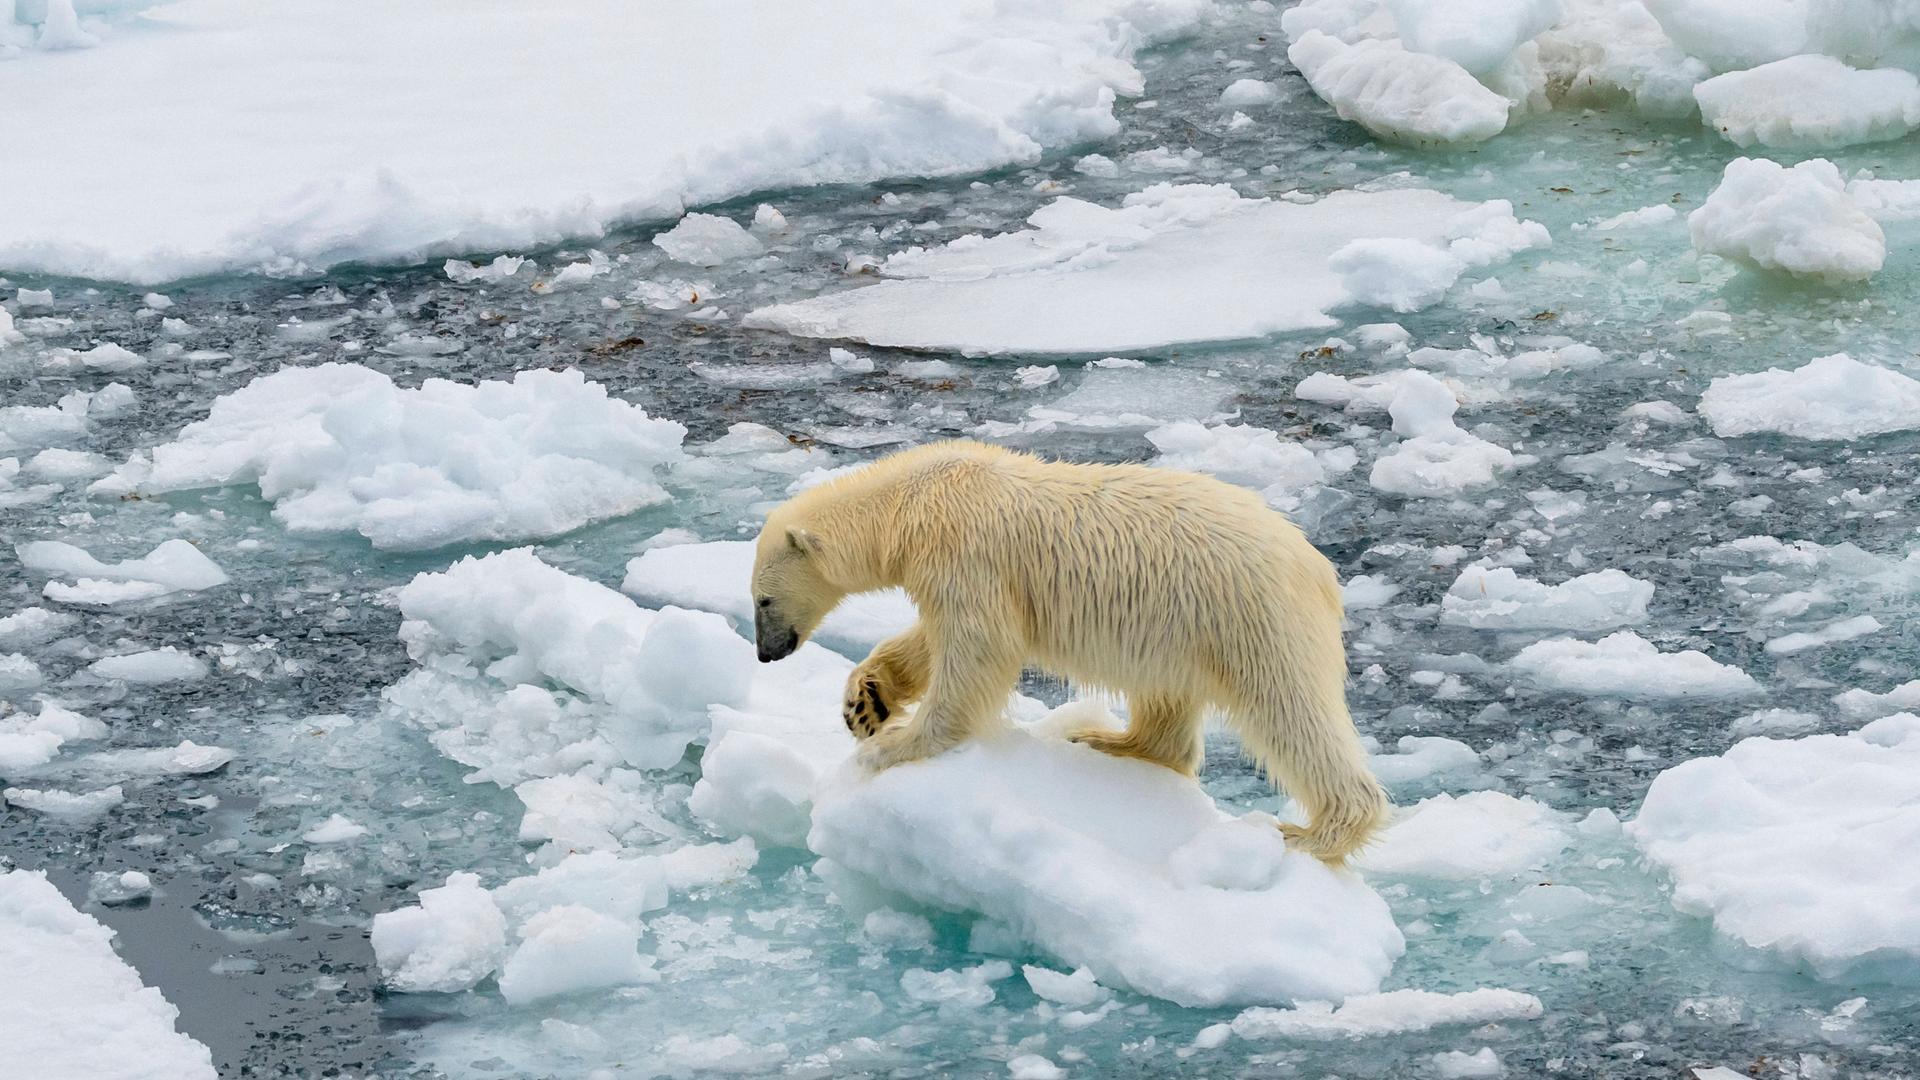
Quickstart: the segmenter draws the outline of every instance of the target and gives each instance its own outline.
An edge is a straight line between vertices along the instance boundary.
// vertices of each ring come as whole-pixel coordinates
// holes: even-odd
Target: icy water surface
[[[1731,746],[1730,722],[1762,705],[1807,710],[1836,732],[1833,693],[1903,681],[1916,667],[1912,583],[1824,582],[1839,600],[1816,621],[1872,613],[1883,632],[1789,656],[1762,649],[1789,626],[1725,577],[1781,572],[1715,546],[1749,535],[1856,545],[1894,565],[1919,529],[1912,433],[1847,443],[1714,436],[1691,411],[1674,424],[1622,418],[1628,405],[1666,399],[1690,411],[1713,374],[1788,367],[1837,350],[1911,369],[1918,335],[1907,312],[1920,262],[1901,248],[1871,288],[1820,291],[1760,282],[1692,254],[1683,225],[1601,234],[1580,225],[1654,203],[1697,207],[1734,150],[1705,132],[1605,112],[1536,116],[1484,147],[1438,155],[1382,149],[1331,116],[1249,22],[1150,55],[1146,99],[1121,107],[1122,135],[1016,172],[775,194],[716,210],[741,219],[766,200],[792,225],[771,260],[692,273],[665,260],[642,228],[599,245],[609,272],[550,294],[529,290],[527,272],[503,285],[452,285],[438,269],[348,269],[318,280],[212,279],[164,289],[192,331],[180,354],[119,375],[0,371],[7,404],[39,405],[119,379],[140,402],[75,445],[120,460],[205,415],[213,399],[281,366],[356,361],[410,384],[570,366],[705,443],[742,420],[768,425],[849,464],[899,446],[1010,423],[1097,376],[1133,410],[1168,419],[1230,415],[1294,439],[1365,444],[1372,418],[1296,399],[1294,384],[1317,370],[1352,376],[1404,366],[1311,334],[1144,354],[1150,371],[1086,371],[1076,359],[934,357],[860,348],[877,369],[861,375],[826,367],[827,345],[738,328],[748,309],[847,287],[847,258],[1012,228],[1057,193],[1109,203],[1158,180],[1229,182],[1246,195],[1329,191],[1400,173],[1464,199],[1505,198],[1555,240],[1494,270],[1505,295],[1466,295],[1413,316],[1354,312],[1347,324],[1396,319],[1423,345],[1462,348],[1484,337],[1510,353],[1560,334],[1608,354],[1603,366],[1489,389],[1461,424],[1528,460],[1500,486],[1456,500],[1383,496],[1356,469],[1298,515],[1347,577],[1379,574],[1401,589],[1382,606],[1351,612],[1352,705],[1361,730],[1389,745],[1402,735],[1447,735],[1490,754],[1470,784],[1533,797],[1576,818],[1597,807],[1628,817],[1660,770]],[[27,651],[70,704],[111,723],[113,746],[221,744],[236,760],[211,776],[125,779],[126,804],[84,827],[12,809],[0,816],[0,848],[16,866],[48,869],[77,902],[93,869],[145,869],[161,889],[148,904],[96,911],[120,932],[122,952],[172,1001],[227,1075],[550,1076],[684,1074],[707,1064],[765,1075],[1005,1075],[1007,1059],[1039,1052],[1078,1076],[1431,1076],[1434,1053],[1493,1046],[1512,1075],[1670,1077],[1712,1063],[1769,1076],[1903,1076],[1920,1072],[1920,994],[1895,982],[1826,980],[1740,948],[1671,908],[1664,883],[1620,836],[1587,836],[1533,877],[1381,887],[1409,943],[1386,988],[1529,990],[1546,1004],[1539,1021],[1330,1043],[1243,1039],[1193,1050],[1195,1035],[1238,1010],[1194,1010],[1127,994],[1097,1023],[1071,1028],[1015,974],[978,1007],[918,1003],[900,992],[902,969],[973,967],[968,918],[934,915],[935,941],[915,950],[874,945],[794,852],[766,851],[747,880],[678,896],[647,925],[664,981],[509,1010],[494,994],[383,995],[365,938],[368,919],[469,868],[492,884],[527,871],[513,796],[475,783],[381,704],[380,692],[410,671],[388,591],[469,551],[391,554],[356,539],[290,537],[253,487],[126,501],[91,500],[74,485],[48,502],[4,510],[9,539],[67,539],[104,558],[133,557],[176,535],[193,540],[234,578],[216,591],[83,616],[74,639]],[[1762,681],[1764,700],[1638,704],[1527,688],[1493,665],[1536,638],[1439,625],[1436,605],[1467,560],[1523,550],[1543,581],[1613,566],[1656,585],[1650,620],[1635,630],[1665,649],[1700,648]],[[746,471],[711,484],[671,484],[673,501],[538,545],[549,563],[611,585],[646,539],[671,527],[711,540],[748,536],[791,477]],[[23,279],[56,294],[52,308],[17,314],[38,343],[83,347],[101,338],[146,354],[169,341],[137,291]],[[187,648],[215,663],[209,679],[119,688],[75,673],[126,642]],[[1144,460],[1154,453],[1137,429],[1016,434],[1007,442],[1078,460]],[[1233,811],[1280,807],[1223,734],[1211,741],[1205,786]],[[1161,146],[1201,152],[1184,170],[1096,179],[1071,167],[1089,149],[1115,159]],[[1279,78],[1284,96],[1232,132],[1214,98],[1240,75]],[[698,757],[657,776],[669,847],[702,832],[683,806]],[[698,306],[662,312],[629,298],[638,282],[710,283]],[[1911,143],[1841,153],[1841,166],[1920,176]],[[334,812],[373,828],[364,842],[321,849],[299,836]],[[36,602],[42,578],[0,562],[0,613]],[[1023,390],[1016,368],[1059,362],[1059,383]],[[544,278],[585,251],[533,252]],[[1532,898],[1546,883],[1585,891],[1576,904]],[[1402,804],[1460,784],[1397,787]],[[80,784],[54,761],[40,786]],[[895,369],[934,358],[953,370]]]

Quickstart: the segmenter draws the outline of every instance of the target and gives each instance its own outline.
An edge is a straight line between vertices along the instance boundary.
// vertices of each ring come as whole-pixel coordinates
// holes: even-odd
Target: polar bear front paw
[[[876,677],[856,669],[848,682],[843,703],[843,722],[856,739],[869,739],[881,730],[893,713]]]
[[[929,744],[922,734],[919,724],[903,722],[893,725],[866,739],[856,751],[856,759],[861,766],[870,772],[880,772],[897,765],[919,760],[932,756],[940,749]]]

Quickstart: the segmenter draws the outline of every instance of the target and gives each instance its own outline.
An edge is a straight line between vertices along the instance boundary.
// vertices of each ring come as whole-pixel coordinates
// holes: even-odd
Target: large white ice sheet
[[[175,1029],[178,1012],[157,990],[143,986],[139,975],[112,950],[112,931],[70,905],[41,872],[18,870],[0,874],[0,972],[0,1056],[10,1075],[93,1080],[212,1080],[216,1076],[208,1048]]]
[[[1133,50],[1190,23],[1209,7],[1204,0],[1078,0],[1045,6],[974,1],[876,6],[844,0],[805,4],[735,0],[691,6],[572,0],[542,4],[432,0],[397,5],[361,0],[189,0],[123,24],[99,49],[32,52],[0,68],[0,99],[44,107],[43,137],[13,139],[0,163],[0,267],[147,282],[232,269],[318,267],[349,260],[410,259],[597,235],[615,222],[677,215],[683,207],[771,187],[968,171],[1036,158],[1043,148],[1112,134],[1114,91],[1138,91]]]

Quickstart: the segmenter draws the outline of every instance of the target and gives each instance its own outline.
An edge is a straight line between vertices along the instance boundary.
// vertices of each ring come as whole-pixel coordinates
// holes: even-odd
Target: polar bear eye
[[[772,606],[773,601],[771,597],[762,597],[757,600],[757,606],[763,610]]]

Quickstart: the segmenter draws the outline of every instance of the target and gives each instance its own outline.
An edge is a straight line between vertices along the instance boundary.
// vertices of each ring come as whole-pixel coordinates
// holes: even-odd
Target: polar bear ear
[[[818,555],[825,549],[818,536],[798,527],[789,527],[786,534],[789,544],[795,550],[807,555]]]

